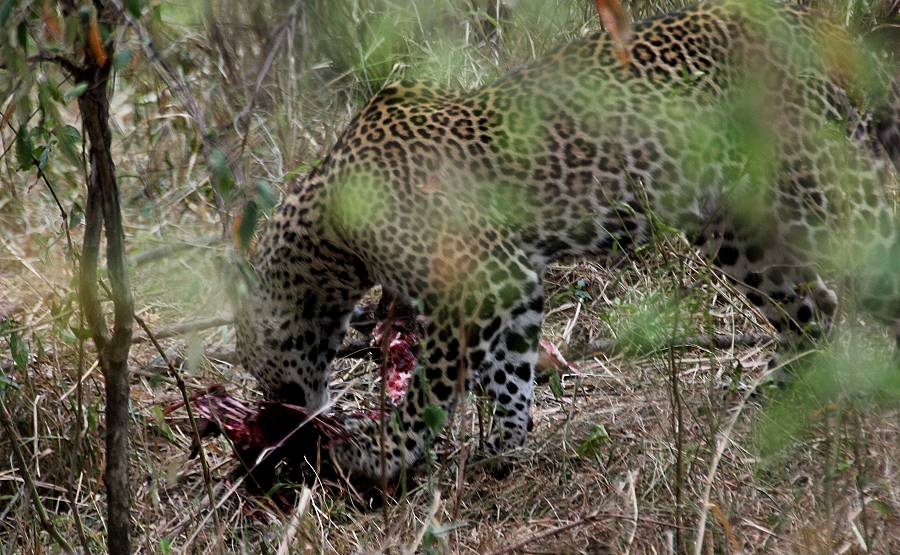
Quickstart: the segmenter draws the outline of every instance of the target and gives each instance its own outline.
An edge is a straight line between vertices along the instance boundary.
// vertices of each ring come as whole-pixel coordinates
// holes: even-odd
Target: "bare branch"
[[[153,337],[157,339],[162,339],[182,335],[220,326],[230,325],[233,322],[231,318],[214,317],[206,319],[191,321],[176,325],[160,330],[152,337],[148,336],[135,336],[132,341],[136,343],[148,340],[153,341]]]
[[[159,53],[152,40],[148,31],[141,21],[134,18],[123,8],[121,0],[110,0],[116,9],[134,31],[145,54],[153,63],[157,73],[169,89],[178,97],[179,101],[191,117],[194,127],[200,138],[204,160],[208,169],[212,170],[214,166],[213,159],[213,153],[219,148],[208,129],[204,110],[191,92],[183,78]],[[222,227],[223,237],[227,237],[230,227],[230,216],[227,210],[219,179],[211,170],[210,178]],[[237,172],[233,172],[239,181]]]
[[[204,480],[216,530],[220,530],[220,524],[214,497],[211,474],[197,423],[184,380],[169,358],[153,333],[142,318],[134,313],[134,318],[153,344],[166,366],[170,374],[175,380],[185,406],[197,451],[199,455],[203,472]]]
[[[79,293],[85,318],[97,348],[99,361],[104,377],[106,400],[106,467],[103,474],[107,495],[107,549],[113,555],[130,553],[130,483],[128,475],[129,439],[129,387],[128,356],[131,346],[133,319],[133,305],[127,273],[124,235],[119,200],[119,194],[111,152],[108,85],[110,79],[113,44],[94,45],[102,51],[105,62],[101,66],[96,55],[87,57],[87,65],[79,78],[87,83],[87,89],[78,99],[79,109],[86,134],[90,141],[90,167],[85,215],[85,235],[81,263]],[[97,294],[97,270],[101,229],[105,229],[107,252],[107,266],[114,309],[112,333],[108,332]],[[98,18],[106,20],[109,14],[102,4],[98,4]]]

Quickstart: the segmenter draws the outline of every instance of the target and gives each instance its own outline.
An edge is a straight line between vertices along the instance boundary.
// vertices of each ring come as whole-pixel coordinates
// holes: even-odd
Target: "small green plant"
[[[15,320],[5,320],[0,323],[0,337],[5,336],[7,341],[10,354],[17,370],[23,373],[26,371],[28,356],[29,358],[29,347],[19,333],[20,326]]]
[[[423,419],[431,432],[436,435],[440,432],[446,419],[446,411],[442,408],[436,405],[428,405],[423,412]]]
[[[598,458],[602,452],[604,448],[610,444],[610,437],[604,425],[602,424],[595,424],[592,428],[588,436],[578,446],[576,450],[577,454],[582,458],[593,459]]]

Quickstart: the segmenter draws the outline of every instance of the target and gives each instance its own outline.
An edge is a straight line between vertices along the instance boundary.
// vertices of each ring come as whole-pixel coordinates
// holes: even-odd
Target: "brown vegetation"
[[[383,511],[363,506],[357,494],[319,481],[310,486],[281,483],[271,499],[242,487],[230,447],[222,438],[204,443],[203,463],[188,457],[195,432],[184,410],[167,416],[164,408],[217,382],[246,399],[260,397],[251,378],[227,359],[233,340],[216,265],[230,244],[231,215],[250,226],[266,216],[278,192],[314,165],[361,101],[391,75],[428,76],[453,86],[475,86],[598,24],[593,1],[498,1],[311,0],[292,2],[152,2],[121,18],[113,48],[97,50],[95,30],[84,35],[90,52],[111,56],[116,83],[111,99],[111,146],[120,192],[135,312],[158,343],[137,332],[130,354],[130,434],[131,548],[139,552],[466,553],[799,553],[900,553],[900,438],[897,391],[866,391],[867,370],[893,364],[853,313],[841,316],[849,334],[802,356],[816,366],[842,369],[786,392],[750,396],[765,375],[772,334],[762,318],[678,238],[666,236],[656,248],[610,262],[560,265],[547,277],[548,314],[545,333],[579,370],[548,373],[537,391],[532,438],[502,465],[478,456],[484,416],[474,398]],[[0,73],[0,324],[0,553],[43,553],[69,549],[103,552],[113,523],[107,520],[103,470],[108,466],[106,401],[100,363],[78,310],[74,253],[65,247],[67,230],[74,245],[90,243],[91,234],[85,158],[91,126],[81,127],[74,97],[59,103],[57,121],[80,132],[71,152],[60,140],[41,173],[18,169],[16,136],[22,115],[19,95],[26,82],[2,63]],[[334,372],[335,397],[345,408],[372,408],[380,397],[375,363],[345,359]],[[863,29],[896,25],[896,3],[884,0],[865,10],[833,7],[846,20]],[[62,95],[80,86],[54,60],[31,59],[34,106],[42,83],[55,83]],[[42,13],[50,40],[64,21],[54,2],[19,2],[11,9]],[[676,2],[625,5],[635,18],[671,9]],[[671,348],[673,323],[698,340]],[[104,315],[115,310],[103,289],[97,291]]]

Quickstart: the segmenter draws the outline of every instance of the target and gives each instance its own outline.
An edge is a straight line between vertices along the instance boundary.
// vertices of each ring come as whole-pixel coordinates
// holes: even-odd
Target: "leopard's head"
[[[303,406],[312,410],[325,406],[329,401],[327,378],[331,360],[339,345],[340,331],[347,324],[318,316],[320,303],[314,294],[298,296],[262,277],[260,272],[249,262],[237,256],[229,260],[223,273],[225,277],[225,293],[232,308],[236,334],[236,351],[238,362],[255,376],[268,397]]]

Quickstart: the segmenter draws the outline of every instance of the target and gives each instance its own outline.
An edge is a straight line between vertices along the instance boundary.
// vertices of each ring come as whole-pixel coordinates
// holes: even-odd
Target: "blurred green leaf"
[[[64,18],[64,31],[63,44],[74,44],[80,41],[81,34],[83,30],[83,26],[78,15],[70,15]]]
[[[14,389],[19,389],[20,387],[13,379],[3,374],[0,374],[0,391],[3,391],[6,387],[10,387]]]
[[[18,43],[22,51],[27,55],[28,49],[28,28],[26,22],[22,21],[17,28],[17,37]]]
[[[26,127],[24,123],[20,128],[16,136],[16,154],[20,170],[29,170],[33,167],[34,157],[33,159],[34,146],[31,137],[30,132]]]
[[[19,371],[25,372],[27,368],[27,362],[29,351],[27,343],[23,341],[21,337],[17,332],[14,331],[10,333],[8,340],[10,353]]]
[[[74,99],[79,97],[87,90],[88,84],[85,82],[81,82],[76,84],[65,93],[63,99],[65,102],[69,102]]]
[[[219,149],[214,149],[210,156],[210,163],[215,185],[220,193],[227,202],[231,200],[235,182],[229,166],[227,156]]]
[[[890,409],[900,406],[900,377],[895,360],[869,345],[842,338],[826,349],[810,356],[790,370],[799,377],[790,389],[779,393],[761,415],[755,429],[755,442],[758,450],[764,457],[772,457],[789,448],[817,425],[823,422],[828,414],[838,413],[855,407],[869,410],[880,407]]]
[[[254,235],[259,218],[259,210],[255,201],[251,200],[245,204],[238,230],[241,250],[246,251]]]
[[[120,69],[128,65],[131,61],[133,57],[133,53],[131,49],[125,48],[116,53],[113,64],[116,69]]]
[[[882,515],[891,518],[895,518],[895,511],[891,505],[881,500],[877,499],[872,501],[869,505],[876,511]]]
[[[79,148],[81,140],[80,133],[78,129],[70,125],[60,125],[53,128],[53,133],[57,140],[57,144],[66,158],[76,167],[81,167],[82,160]]]
[[[10,16],[12,9],[17,0],[5,0],[0,6],[0,26],[5,26]]]
[[[256,190],[259,207],[265,215],[269,215],[272,213],[277,204],[278,200],[268,183],[264,180],[258,180],[256,183]]]
[[[175,435],[171,428],[166,421],[165,415],[160,405],[153,405],[151,408],[151,414],[153,418],[153,422],[166,438],[174,442],[175,441]]]
[[[91,332],[86,328],[81,327],[73,325],[70,328],[75,337],[81,340],[87,340],[91,338]]]
[[[140,18],[142,9],[142,0],[125,0],[124,3],[125,8],[132,16],[136,18]]]
[[[61,98],[59,91],[57,86],[51,82],[47,81],[42,81],[38,87],[38,97],[39,105],[44,117],[50,117],[55,119],[59,119],[59,114],[57,104]]]
[[[40,146],[35,149],[36,151],[37,166],[39,170],[44,169],[49,158],[50,149],[45,146]]]
[[[96,429],[99,419],[98,414],[99,413],[97,405],[93,404],[90,404],[86,413],[88,424],[87,430]]]
[[[436,435],[441,431],[446,418],[446,413],[442,407],[433,404],[427,406],[423,411],[423,419],[430,430]]]
[[[78,202],[74,202],[72,207],[69,212],[69,229],[76,227],[82,223],[84,215],[83,209]]]
[[[58,331],[58,337],[64,342],[70,345],[74,345],[78,342],[78,338],[74,335],[67,329],[62,329]]]
[[[31,90],[33,83],[32,75],[28,74],[24,75],[23,85],[15,92],[16,112],[19,124],[24,125],[29,121],[33,114],[31,98]]]
[[[561,382],[560,374],[555,369],[551,375],[550,373],[549,382],[549,386],[555,398],[559,401],[563,396],[563,390]]]

